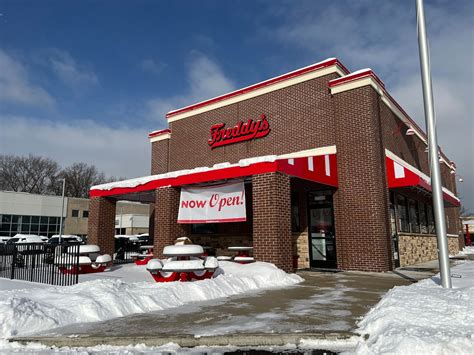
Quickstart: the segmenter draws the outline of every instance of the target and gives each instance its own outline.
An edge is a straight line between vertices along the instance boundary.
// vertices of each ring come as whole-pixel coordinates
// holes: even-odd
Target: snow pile
[[[463,250],[459,252],[458,256],[462,256],[473,255],[474,253],[474,246],[465,246]]]
[[[254,290],[295,285],[304,279],[294,274],[287,274],[272,264],[260,262],[245,265],[229,262],[221,262],[215,279],[184,283],[178,282],[168,283],[140,282],[130,283],[115,279],[101,279],[90,281],[67,287],[52,287],[7,291],[0,291],[0,338],[18,335],[25,335],[53,328],[76,323],[100,321],[132,314],[163,310],[181,306],[193,302],[210,300],[239,294]]]
[[[400,354],[472,354],[474,346],[474,262],[465,262],[451,269],[456,278],[452,278],[453,284],[453,289],[443,289],[440,285],[439,275],[419,282],[413,285],[396,287],[389,291],[377,305],[359,322],[357,333],[370,336],[365,342],[359,343],[355,353],[366,354],[395,353]]]

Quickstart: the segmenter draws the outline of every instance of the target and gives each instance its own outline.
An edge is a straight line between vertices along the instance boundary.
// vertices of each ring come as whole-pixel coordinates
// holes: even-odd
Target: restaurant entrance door
[[[336,268],[336,250],[333,208],[333,191],[327,190],[325,191],[317,191],[308,193],[308,221],[308,225],[310,266],[316,268]]]

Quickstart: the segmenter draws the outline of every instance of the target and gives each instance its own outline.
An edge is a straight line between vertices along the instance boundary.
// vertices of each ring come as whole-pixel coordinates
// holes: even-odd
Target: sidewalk
[[[130,341],[134,338],[147,344],[147,339],[154,343],[152,339],[158,336],[165,341],[166,337],[175,339],[182,335],[187,339],[191,336],[203,337],[225,335],[249,335],[266,334],[295,335],[300,333],[313,334],[320,337],[330,333],[336,338],[347,338],[355,327],[356,321],[368,311],[391,288],[398,285],[406,285],[412,282],[394,274],[361,273],[343,272],[337,273],[303,272],[299,274],[307,281],[291,288],[270,290],[211,302],[204,302],[165,311],[118,318],[103,322],[73,325],[48,331],[38,335],[43,342],[60,344],[62,340],[69,341],[73,338],[82,344],[94,345],[93,342],[108,343],[124,336]]]

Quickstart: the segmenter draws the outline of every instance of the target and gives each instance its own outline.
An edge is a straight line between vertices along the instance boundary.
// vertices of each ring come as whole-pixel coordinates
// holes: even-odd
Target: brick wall
[[[114,237],[115,233],[115,224],[116,204],[115,200],[103,197],[95,197],[90,200],[89,208],[88,229],[88,244],[97,245],[100,247],[102,253],[113,255],[115,251],[115,241]]]
[[[163,257],[162,253],[164,246],[173,245],[176,239],[180,237],[189,236],[190,226],[185,224],[178,224],[177,220],[179,208],[180,190],[179,188],[171,187],[166,187],[155,190],[155,205],[154,238],[154,254],[158,257]]]
[[[412,265],[437,259],[438,258],[437,247],[437,239],[435,235],[411,234],[403,234],[399,236],[400,264],[401,267]],[[459,251],[459,246],[458,237],[448,237],[448,247],[450,255],[457,255]]]
[[[169,164],[168,165],[169,153],[169,145],[170,139],[163,139],[165,140],[156,141],[151,143],[152,147],[151,148],[151,174],[154,175],[168,172]]]
[[[253,237],[254,255],[256,260],[269,262],[273,263],[285,271],[292,271],[292,248],[291,225],[290,211],[291,207],[290,196],[290,177],[279,173],[268,173],[266,174],[252,176],[253,202]]]
[[[281,154],[330,145],[335,143],[332,101],[328,89],[328,81],[337,78],[336,73],[307,81],[300,84],[274,91],[263,95],[170,123],[172,138],[170,142],[170,171],[205,166],[211,166],[216,163],[225,162],[234,163],[243,158],[274,154]],[[210,136],[210,127],[217,123],[226,123],[226,127],[232,127],[241,120],[258,119],[262,113],[266,113],[271,129],[270,134],[264,138],[216,148],[211,150],[207,143]]]
[[[337,260],[337,267],[346,270],[383,271],[391,270],[392,265],[388,218],[388,190],[386,182],[385,157],[381,137],[381,123],[379,117],[379,97],[372,87],[367,86],[334,95],[336,124],[338,177],[339,186],[334,195],[334,203],[336,238]]]

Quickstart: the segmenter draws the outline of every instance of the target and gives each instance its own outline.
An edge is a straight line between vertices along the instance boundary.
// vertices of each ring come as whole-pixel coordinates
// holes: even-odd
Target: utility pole
[[[60,225],[59,238],[59,242],[60,246],[62,242],[62,237],[63,219],[64,207],[65,189],[65,178],[61,179],[63,183],[62,192],[62,205],[60,217]]]
[[[431,183],[433,198],[433,205],[438,247],[438,257],[440,269],[441,283],[444,288],[452,288],[451,281],[445,215],[440,167],[436,129],[436,121],[434,109],[434,101],[432,89],[428,43],[426,31],[423,0],[416,0],[417,10],[417,26],[419,50],[422,84],[423,92],[425,118],[428,140],[428,147]]]

